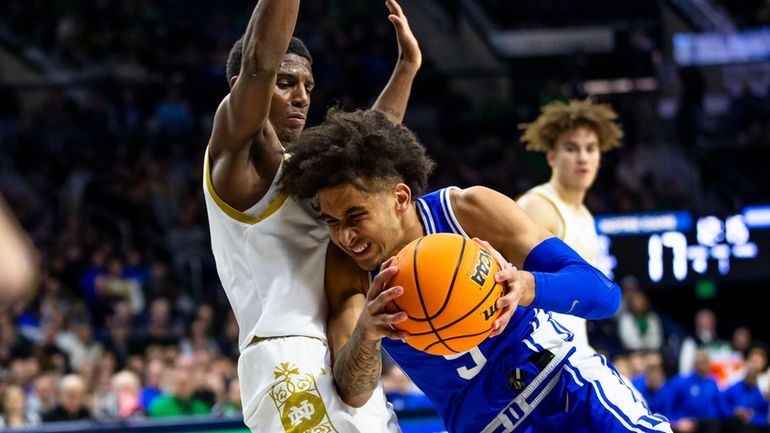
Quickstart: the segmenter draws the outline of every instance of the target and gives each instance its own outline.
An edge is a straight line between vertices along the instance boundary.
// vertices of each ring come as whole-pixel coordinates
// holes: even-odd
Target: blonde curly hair
[[[573,100],[566,103],[559,101],[550,103],[541,108],[541,115],[533,122],[518,125],[524,131],[520,139],[526,146],[526,150],[544,152],[554,147],[559,136],[565,132],[580,127],[586,127],[595,132],[598,138],[600,151],[605,152],[620,146],[620,141],[624,134],[616,121],[619,116],[608,104],[596,104],[589,100]]]

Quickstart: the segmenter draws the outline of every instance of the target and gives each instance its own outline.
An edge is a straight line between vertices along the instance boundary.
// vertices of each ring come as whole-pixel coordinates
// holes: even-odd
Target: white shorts
[[[363,407],[356,409],[346,404],[338,395],[333,382],[329,350],[325,341],[309,337],[292,336],[266,339],[247,347],[239,356],[238,369],[245,424],[254,432],[284,433],[323,432],[354,433],[358,432],[375,433],[400,433],[396,416],[390,404],[386,402],[381,383],[370,399]]]

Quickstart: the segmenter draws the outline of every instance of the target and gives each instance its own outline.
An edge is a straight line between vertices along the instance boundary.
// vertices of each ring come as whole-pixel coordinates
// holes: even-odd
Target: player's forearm
[[[357,326],[348,341],[335,356],[333,368],[334,378],[338,392],[343,400],[352,407],[362,407],[369,399],[380,380],[382,367],[381,362],[381,340],[366,340]]]
[[[553,312],[563,313],[594,320],[612,316],[620,306],[621,290],[615,283],[589,264],[563,242],[557,238],[550,238],[537,245],[529,254],[524,264],[525,270],[532,272],[535,282],[535,292],[532,306]]]
[[[278,69],[291,39],[296,23],[300,0],[260,0],[253,12],[244,35],[241,74],[258,74],[263,72],[272,73]]]
[[[396,66],[389,81],[372,107],[373,110],[380,111],[394,123],[399,124],[402,122],[408,103],[411,92],[413,82],[420,66],[406,61],[400,60]]]

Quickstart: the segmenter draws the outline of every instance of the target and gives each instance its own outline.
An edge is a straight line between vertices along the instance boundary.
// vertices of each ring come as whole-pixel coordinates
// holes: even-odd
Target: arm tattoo
[[[355,397],[372,392],[376,387],[381,375],[381,342],[377,340],[365,340],[360,330],[356,328],[347,343],[339,352],[333,368],[335,381],[339,392],[342,397]]]

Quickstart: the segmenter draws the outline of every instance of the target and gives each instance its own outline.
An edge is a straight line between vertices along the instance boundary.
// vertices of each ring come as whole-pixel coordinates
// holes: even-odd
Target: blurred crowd
[[[75,419],[115,419],[196,414],[239,415],[240,405],[235,365],[238,329],[218,281],[210,251],[202,191],[202,158],[215,108],[227,91],[224,68],[227,53],[248,20],[251,5],[225,1],[213,6],[195,1],[180,9],[173,0],[66,1],[0,2],[0,24],[5,31],[3,45],[11,52],[37,51],[46,85],[0,86],[0,190],[40,250],[43,274],[33,296],[0,314],[0,418],[6,427]],[[416,83],[407,124],[413,119],[438,168],[432,179],[433,186],[485,184],[513,196],[546,179],[549,171],[542,155],[527,154],[518,143],[517,123],[534,119],[541,103],[586,95],[569,79],[544,80],[536,97],[515,100],[490,88],[474,94],[438,71],[428,57]],[[689,318],[661,318],[629,279],[624,310],[613,320],[593,324],[592,339],[651,402],[664,381],[675,396],[680,382],[694,374],[719,373],[715,398],[731,400],[722,391],[736,383],[767,395],[767,354],[763,345],[753,343],[746,329],[726,344],[696,326],[694,333],[685,331]],[[309,123],[317,123],[331,104],[365,108],[386,82],[397,55],[394,34],[381,2],[331,0],[304,3],[297,31],[314,55],[313,71],[317,82]],[[691,186],[678,182],[681,172],[661,175],[644,156],[645,146],[653,142],[645,126],[657,121],[655,95],[633,94],[618,99],[604,98],[618,109],[627,136],[622,150],[609,154],[588,203],[594,213],[694,209]],[[750,145],[765,146],[770,120],[766,95],[750,89],[735,98],[735,134]],[[424,408],[427,402],[397,370],[389,370],[386,380],[391,398],[399,408]],[[718,413],[749,419],[767,412],[746,398]],[[661,406],[673,419],[717,416]],[[19,80],[0,64],[0,82]],[[768,192],[754,191],[755,198],[770,203]],[[667,398],[667,402],[684,402],[686,397]]]

